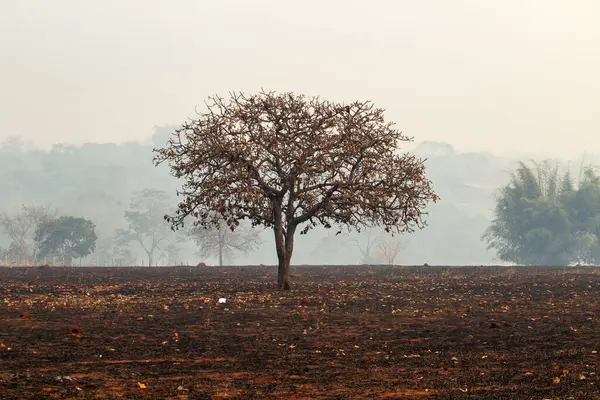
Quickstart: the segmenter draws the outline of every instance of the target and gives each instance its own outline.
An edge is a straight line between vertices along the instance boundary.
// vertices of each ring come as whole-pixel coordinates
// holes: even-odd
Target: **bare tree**
[[[320,243],[313,253],[314,254],[318,254],[325,250],[329,253],[333,251],[347,251],[348,247],[356,248],[360,253],[361,257],[360,263],[364,264],[372,264],[376,263],[376,256],[374,255],[374,251],[382,238],[380,234],[378,234],[376,228],[369,227],[356,234],[353,232],[341,232],[334,233],[330,232]]]
[[[218,255],[219,261],[219,265],[223,266],[224,260],[232,260],[235,253],[240,252],[244,254],[248,254],[261,244],[262,241],[257,230],[250,227],[239,227],[233,231],[222,219],[218,226],[203,227],[197,226],[193,227],[190,231],[190,236],[199,248],[199,255],[206,256]]]
[[[117,265],[122,266],[129,265],[136,260],[129,247],[129,243],[121,236],[117,236],[107,237],[101,237],[97,240],[96,249],[94,255],[101,265]]]
[[[160,259],[163,263],[162,265],[167,265],[169,266],[176,265],[180,262],[179,255],[180,257],[181,248],[173,241],[168,241],[165,245],[161,246],[161,250]]]
[[[385,261],[387,265],[393,266],[396,258],[400,251],[404,248],[405,244],[403,238],[399,235],[391,235],[393,236],[382,237],[378,244],[379,250]]]
[[[353,247],[357,249],[361,252],[362,256],[361,263],[366,264],[373,264],[375,260],[374,258],[373,251],[376,245],[381,241],[381,237],[377,235],[374,228],[370,227],[365,230],[364,234],[362,234],[358,237],[349,238],[345,241],[344,245]]]
[[[425,175],[424,162],[413,155],[398,155],[398,144],[412,140],[384,120],[384,109],[376,108],[370,101],[356,102],[346,105],[289,93],[279,94],[263,91],[255,95],[231,93],[229,101],[217,96],[208,98],[206,111],[174,132],[164,148],[156,149],[155,165],[167,162],[174,177],[183,179],[184,183],[178,194],[183,197],[175,214],[165,216],[174,228],[182,227],[187,216],[193,218],[196,226],[218,226],[221,216],[230,228],[235,229],[241,220],[249,219],[254,227],[260,225],[273,229],[278,261],[278,288],[290,289],[290,263],[294,247],[294,236],[299,227],[302,235],[319,224],[327,228],[334,226],[358,229],[369,226],[381,226],[387,231],[405,232],[423,227],[424,209],[429,202],[439,199]]]
[[[39,249],[34,240],[36,232],[40,226],[48,225],[47,223],[57,217],[58,211],[50,207],[37,205],[27,205],[23,204],[19,212],[13,214],[5,212],[0,213],[0,225],[11,240],[11,253],[21,260],[27,260],[32,259],[35,263]]]
[[[117,230],[117,242],[120,247],[128,244],[133,241],[138,243],[148,256],[148,265],[153,267],[155,253],[165,247],[170,243],[168,239],[172,234],[169,225],[164,219],[164,213],[168,211],[169,207],[169,199],[166,191],[151,189],[145,189],[133,194],[131,199],[130,208],[125,213],[125,217],[128,223],[128,228]]]

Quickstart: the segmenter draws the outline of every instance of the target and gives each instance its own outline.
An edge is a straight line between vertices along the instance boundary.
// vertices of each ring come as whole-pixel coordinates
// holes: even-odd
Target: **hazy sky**
[[[447,141],[462,150],[529,151],[576,155],[584,151],[600,152],[600,0],[417,0],[307,0],[294,2],[281,0],[170,0],[0,0],[0,137],[20,135],[40,145],[63,142],[143,140],[151,135],[153,125],[182,123],[212,93],[226,94],[231,90],[258,91],[262,87],[269,90],[294,91],[340,101],[371,100],[388,111],[388,118],[417,140]]]

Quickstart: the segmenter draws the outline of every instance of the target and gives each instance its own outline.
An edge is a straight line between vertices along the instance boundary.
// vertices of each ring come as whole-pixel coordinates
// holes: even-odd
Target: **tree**
[[[574,255],[574,261],[578,263],[585,263],[589,264],[600,265],[600,180],[593,167],[587,167],[582,169],[581,177],[578,189],[569,191],[569,195],[564,198],[565,207],[571,210],[570,216],[573,226],[574,234],[578,240],[572,251]]]
[[[348,246],[353,247],[359,250],[362,256],[361,264],[377,264],[386,263],[392,267],[399,252],[404,246],[404,240],[399,234],[386,235],[383,231],[376,227],[368,227],[365,231],[354,237],[347,234],[342,234],[338,236],[347,236],[340,246]],[[331,242],[325,245],[334,246]]]
[[[398,255],[401,249],[404,247],[405,243],[402,237],[398,235],[392,235],[382,239],[378,244],[379,250],[385,261],[387,265],[393,266]]]
[[[380,242],[382,238],[381,236],[376,234],[374,227],[368,227],[363,234],[362,234],[357,238],[350,238],[345,241],[344,245],[354,247],[358,249],[362,255],[361,264],[376,264],[377,262],[376,257],[373,253],[373,251]],[[363,238],[366,240],[361,240]]]
[[[27,205],[23,204],[19,212],[12,214],[5,212],[0,213],[0,225],[11,240],[10,251],[11,256],[17,258],[17,261],[27,261],[30,257],[34,263],[38,256],[39,249],[34,241],[36,233],[40,226],[49,226],[48,223],[56,217],[57,211],[49,207],[37,205]]]
[[[206,256],[218,256],[219,260],[219,265],[223,266],[224,260],[231,260],[236,252],[247,254],[255,249],[262,243],[258,232],[251,227],[239,227],[232,231],[222,218],[220,222],[217,226],[202,227],[194,226],[190,231],[190,236],[199,248],[199,255]]]
[[[382,240],[382,235],[378,234],[375,228],[369,227],[357,234],[353,232],[331,232],[325,237],[321,241],[317,249],[320,253],[324,248],[329,254],[334,249],[346,249],[350,247],[357,249],[361,255],[360,264],[377,264],[377,260],[374,251],[377,247],[378,243]]]
[[[76,259],[84,257],[90,254],[94,251],[97,238],[95,231],[95,226],[93,222],[86,219],[69,216],[64,216],[51,220],[39,226],[36,232],[35,240],[40,250],[40,257],[53,256],[63,256],[66,265],[71,265],[72,259]]]
[[[559,165],[555,162],[545,161],[541,163],[532,162],[531,166],[521,162],[512,174],[509,183],[500,190],[495,209],[495,216],[482,238],[488,242],[488,249],[494,249],[501,260],[527,265],[566,265],[579,258],[588,258],[597,241],[596,232],[592,230],[594,218],[600,217],[600,207],[593,205],[596,199],[600,200],[600,196],[582,200],[584,195],[593,185],[593,176],[587,171],[588,181],[582,181],[577,189],[568,170],[562,176],[559,172]],[[585,205],[592,209],[585,212]]]
[[[208,98],[206,112],[200,113],[198,119],[185,123],[174,132],[164,148],[156,149],[155,166],[165,162],[170,165],[172,176],[186,180],[178,194],[183,197],[175,214],[165,216],[175,229],[182,226],[186,217],[192,217],[196,226],[218,225],[222,218],[234,230],[242,220],[249,219],[253,226],[262,226],[273,229],[278,262],[278,288],[290,290],[290,263],[294,247],[294,236],[299,227],[302,235],[319,224],[327,228],[336,226],[350,230],[373,225],[383,226],[386,231],[410,231],[424,226],[423,215],[427,203],[439,199],[425,175],[424,161],[408,154],[398,155],[398,144],[412,140],[384,120],[384,109],[376,108],[370,101],[356,102],[346,105],[289,93],[262,92],[255,95],[232,93],[229,101],[217,96]]]
[[[154,266],[154,254],[169,243],[168,239],[171,233],[169,226],[164,219],[164,213],[169,211],[169,197],[166,191],[153,189],[144,189],[133,194],[131,198],[130,207],[124,214],[129,226],[125,229],[117,230],[118,241],[120,245],[126,245],[133,241],[137,242],[147,254],[148,258],[148,266]]]
[[[180,261],[180,256],[181,248],[175,243],[170,241],[161,249],[162,251],[160,257],[163,263],[162,265],[169,265],[167,266],[177,265]]]
[[[130,243],[124,243],[121,237],[116,236],[112,237],[100,237],[97,241],[95,252],[100,265],[125,266],[133,264],[136,259],[128,245]]]

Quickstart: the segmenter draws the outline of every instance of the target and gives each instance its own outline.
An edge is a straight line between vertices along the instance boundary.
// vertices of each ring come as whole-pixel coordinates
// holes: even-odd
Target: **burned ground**
[[[227,268],[52,268],[0,268],[0,399],[197,399],[208,398],[312,399],[359,398],[478,399],[591,399],[600,397],[599,367],[600,333],[600,274],[595,269],[507,268],[432,268],[296,267],[292,292],[276,292],[274,270],[267,267]]]

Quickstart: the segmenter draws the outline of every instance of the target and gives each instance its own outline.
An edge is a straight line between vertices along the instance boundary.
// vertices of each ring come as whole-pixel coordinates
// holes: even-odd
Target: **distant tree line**
[[[542,162],[520,163],[512,173],[509,183],[500,189],[494,213],[494,218],[483,236],[489,249],[495,250],[499,259],[505,261],[523,265],[537,265],[558,266],[576,264],[589,264],[600,265],[600,179],[594,167],[582,167],[577,180],[574,179],[570,170],[563,171],[558,163],[547,160]]]
[[[14,264],[30,264],[59,258],[64,265],[70,265],[74,259],[79,259],[90,254],[94,251],[97,238],[95,231],[95,226],[93,222],[83,218],[68,216],[58,216],[57,211],[48,207],[33,205],[23,205],[21,209],[15,213],[4,212],[0,214],[0,226],[12,240],[8,249],[1,250],[2,261]]]
[[[176,201],[175,193],[182,183],[170,176],[167,164],[155,169],[150,160],[153,147],[164,147],[177,126],[159,126],[143,141],[116,143],[57,144],[48,149],[39,149],[16,135],[0,141],[0,211],[15,212],[15,206],[40,204],[57,208],[60,215],[81,216],[94,222],[97,237],[95,252],[76,261],[88,265],[148,265],[147,254],[135,240],[126,245],[115,242],[116,230],[129,228],[124,212],[129,208],[132,195],[148,188],[165,190],[171,198],[170,206],[174,206]],[[435,149],[444,144],[432,143],[420,152],[419,146],[410,152],[427,160],[427,177],[435,183],[436,193],[443,197],[445,201],[427,205],[429,228],[415,232],[407,242],[408,235],[402,235],[406,244],[393,263],[445,263],[454,264],[473,263],[484,264],[493,261],[480,239],[481,233],[489,223],[493,199],[489,192],[503,183],[510,160],[490,154],[455,152],[451,149]],[[359,263],[389,263],[381,253],[380,245],[376,243],[370,256],[366,257],[357,246],[343,246],[348,238],[337,236],[340,240],[330,247],[320,245],[330,233],[321,226],[312,233],[296,241],[296,263],[354,264]],[[166,242],[154,254],[153,263],[161,265],[199,262],[218,263],[218,254],[200,254],[195,240],[187,235],[179,235],[176,241],[178,253],[166,250]],[[223,263],[272,263],[276,261],[270,244],[271,232],[259,230],[263,243],[246,258],[240,252],[224,253]],[[0,227],[0,247],[7,251],[12,241]],[[360,233],[352,232],[350,236],[361,242],[368,241],[368,231],[364,230]],[[432,248],[428,243],[436,243]]]
[[[5,249],[0,248],[0,264],[28,264],[51,263],[66,265],[72,265],[73,261],[95,254],[95,262],[101,265],[116,265],[125,266],[135,264],[137,260],[131,250],[131,243],[136,244],[145,252],[148,266],[157,266],[156,258],[158,254],[166,255],[166,264],[173,265],[179,263],[180,244],[191,239],[198,247],[197,257],[217,256],[220,265],[232,260],[237,252],[247,253],[255,249],[261,242],[257,231],[248,227],[234,232],[230,230],[223,224],[205,229],[192,228],[173,232],[163,216],[169,211],[170,199],[166,191],[154,189],[145,189],[133,193],[129,207],[124,214],[127,224],[126,229],[117,229],[112,237],[98,239],[94,222],[86,218],[71,216],[60,216],[57,210],[50,207],[37,205],[24,205],[16,212],[0,212],[0,228],[10,239],[10,245]]]

